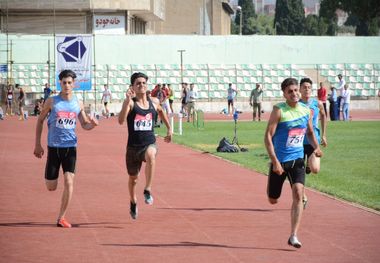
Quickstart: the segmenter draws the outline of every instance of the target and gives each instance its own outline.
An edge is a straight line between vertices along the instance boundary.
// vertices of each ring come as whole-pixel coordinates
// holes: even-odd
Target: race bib
[[[134,130],[137,131],[150,131],[152,130],[153,122],[152,117],[152,113],[150,113],[146,115],[145,116],[137,114],[136,115],[134,121]]]
[[[66,129],[74,129],[76,126],[76,113],[74,112],[68,112],[60,111],[62,112],[57,112],[56,125],[57,128]]]
[[[13,99],[13,95],[12,94],[8,94],[7,96],[8,100],[9,100]]]
[[[303,147],[303,142],[306,130],[307,129],[302,129],[294,128],[296,129],[291,129],[288,134],[288,137],[286,145],[288,147]]]

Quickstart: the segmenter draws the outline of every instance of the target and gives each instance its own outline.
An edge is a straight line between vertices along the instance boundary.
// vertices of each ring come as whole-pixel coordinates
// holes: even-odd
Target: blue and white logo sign
[[[74,71],[77,76],[75,90],[91,90],[91,82],[92,40],[92,35],[60,36],[60,35],[56,37],[57,46],[56,47],[56,79],[57,89],[60,90],[60,86],[58,76],[61,71],[66,69],[70,69]]]

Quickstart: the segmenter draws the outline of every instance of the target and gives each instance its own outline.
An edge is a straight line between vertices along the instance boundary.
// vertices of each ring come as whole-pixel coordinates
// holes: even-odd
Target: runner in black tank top
[[[158,114],[167,128],[167,136],[163,138],[165,142],[170,142],[172,135],[171,128],[168,119],[163,110],[157,98],[150,98],[147,94],[147,82],[148,78],[145,74],[138,72],[131,75],[131,87],[127,92],[118,119],[120,125],[127,121],[129,135],[126,154],[126,164],[129,177],[130,210],[130,214],[133,219],[136,219],[138,215],[136,189],[138,178],[142,164],[142,162],[146,162],[145,170],[146,182],[144,190],[145,203],[150,205],[153,204],[153,198],[151,194],[151,186],[155,171],[155,161],[157,150],[156,141],[153,128],[155,116]]]
[[[155,115],[157,115],[157,111],[156,111],[152,102],[150,98],[147,98],[149,105],[149,109],[143,109],[136,103],[137,99],[133,98],[134,105],[131,111],[127,117],[128,133],[129,134],[128,139],[128,147],[140,147],[147,146],[156,142],[154,131],[154,125]]]

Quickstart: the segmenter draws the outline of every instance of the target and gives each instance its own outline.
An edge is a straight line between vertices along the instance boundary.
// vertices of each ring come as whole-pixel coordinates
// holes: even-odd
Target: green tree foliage
[[[308,15],[305,20],[305,24],[304,33],[306,35],[320,35],[319,28],[319,20],[317,15]]]
[[[250,31],[252,31],[256,34],[261,35],[274,35],[275,31],[273,26],[273,22],[274,20],[273,16],[269,16],[261,14],[256,17],[257,18],[252,17],[248,19],[248,23],[247,25]]]
[[[302,0],[276,0],[276,10],[274,24],[277,35],[299,35],[303,34],[304,28],[305,17],[304,8]]]
[[[248,20],[252,18],[256,18],[256,15],[254,7],[253,2],[252,0],[238,0],[238,4],[241,8],[241,12],[237,11],[235,19],[235,23],[239,28],[240,23],[240,19],[241,13],[242,11],[242,34],[244,35],[248,35],[255,34],[255,32],[248,25]]]
[[[378,35],[379,33],[380,5],[379,0],[321,0],[320,9],[320,18],[329,24],[328,28],[327,33],[331,33],[337,28],[336,21],[337,23],[337,18],[335,13],[336,9],[340,8],[349,14],[349,22],[345,25],[352,25],[356,26],[356,35],[365,36],[374,35]]]

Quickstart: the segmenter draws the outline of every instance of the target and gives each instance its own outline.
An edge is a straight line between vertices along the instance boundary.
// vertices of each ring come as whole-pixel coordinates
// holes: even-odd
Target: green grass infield
[[[306,186],[348,201],[356,203],[380,211],[380,122],[374,121],[367,121],[343,122],[328,122],[327,133],[328,146],[322,149],[324,154],[321,160],[321,172],[315,175],[311,174],[306,177]],[[202,129],[195,128],[192,123],[183,122],[183,135],[178,135],[178,122],[175,126],[174,143],[188,146],[195,149],[215,155],[261,173],[267,174],[269,161],[263,140],[267,122],[237,121],[237,134],[238,142],[241,147],[248,148],[249,152],[229,153],[218,153],[216,149],[220,141],[224,136],[231,142],[234,136],[234,120],[229,121],[207,121]],[[155,130],[159,135],[164,136],[167,130],[161,127]]]

